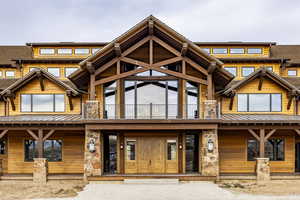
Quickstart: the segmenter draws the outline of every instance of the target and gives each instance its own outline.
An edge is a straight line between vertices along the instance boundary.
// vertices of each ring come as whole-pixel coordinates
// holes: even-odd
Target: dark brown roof
[[[82,117],[81,115],[67,114],[41,115],[31,115],[27,115],[6,116],[1,116],[0,119],[1,125],[3,125],[3,123],[24,123],[28,122],[49,123],[57,122],[64,123],[72,123],[76,122],[80,123],[82,121]]]
[[[286,122],[287,123],[294,123],[292,122],[300,123],[300,115],[290,115],[270,114],[223,114],[221,118],[222,122],[225,123],[252,123],[250,122],[259,123],[274,123],[278,122],[282,123]]]
[[[298,77],[284,77],[282,78],[288,81],[288,82],[292,84],[296,87],[300,89],[300,78]]]
[[[223,90],[221,94],[223,94],[227,96],[229,96],[235,92],[235,91],[249,82],[261,76],[263,76],[275,82],[281,86],[282,87],[290,91],[296,91],[299,95],[300,91],[297,89],[298,88],[283,78],[271,71],[263,67],[260,68],[242,80],[237,82],[233,82],[226,86],[225,90]]]
[[[25,46],[0,46],[0,66],[10,66],[15,63],[11,60],[18,59],[31,59],[32,57],[32,52],[31,47]]]
[[[276,45],[271,47],[270,56],[272,58],[279,58],[290,59],[289,63],[296,63],[300,64],[300,45]]]
[[[20,79],[0,79],[0,91],[4,90],[5,89]]]
[[[267,46],[276,45],[276,42],[250,42],[234,41],[230,41],[228,42],[194,42],[195,44],[200,45],[209,45],[207,46],[221,45],[228,46],[226,45],[237,46]]]
[[[27,46],[104,46],[108,44],[108,42],[39,42],[35,43],[26,43]]]

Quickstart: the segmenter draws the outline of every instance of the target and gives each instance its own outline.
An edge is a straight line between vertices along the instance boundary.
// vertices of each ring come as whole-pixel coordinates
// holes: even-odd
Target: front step
[[[127,184],[177,184],[179,183],[179,179],[174,179],[176,178],[172,179],[164,178],[157,179],[153,179],[149,178],[151,179],[124,179],[124,183]]]

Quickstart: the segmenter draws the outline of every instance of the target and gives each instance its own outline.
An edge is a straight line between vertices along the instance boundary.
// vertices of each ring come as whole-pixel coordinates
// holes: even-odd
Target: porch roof
[[[221,122],[224,123],[300,123],[300,115],[294,115],[274,114],[223,114],[221,118]]]

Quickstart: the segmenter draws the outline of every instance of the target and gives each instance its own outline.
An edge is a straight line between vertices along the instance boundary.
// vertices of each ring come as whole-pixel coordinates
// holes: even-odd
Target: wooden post
[[[91,74],[90,77],[90,100],[95,100],[96,99],[96,95],[95,82],[95,74]]]
[[[265,129],[260,129],[260,142],[259,140],[260,144],[260,158],[264,158],[265,156]]]
[[[38,158],[43,158],[43,131],[44,130],[40,129],[39,128],[38,132],[37,149],[38,147]]]
[[[208,89],[207,94],[207,98],[208,100],[212,100],[214,99],[213,96],[213,85],[212,74],[208,74],[207,79],[208,84],[207,91]]]

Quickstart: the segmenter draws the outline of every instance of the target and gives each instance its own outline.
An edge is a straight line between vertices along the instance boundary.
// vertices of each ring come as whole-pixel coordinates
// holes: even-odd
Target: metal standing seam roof
[[[0,123],[7,122],[78,122],[82,121],[82,115],[71,115],[73,114],[65,115],[61,114],[55,115],[33,115],[27,114],[29,115],[25,115],[7,116],[1,116],[0,119]]]
[[[268,122],[272,123],[271,122],[295,122],[295,121],[300,122],[300,115],[291,115],[273,114],[223,114],[221,117],[221,121],[226,123],[227,122],[242,122],[240,121],[247,122],[252,122],[254,121],[258,123]]]

